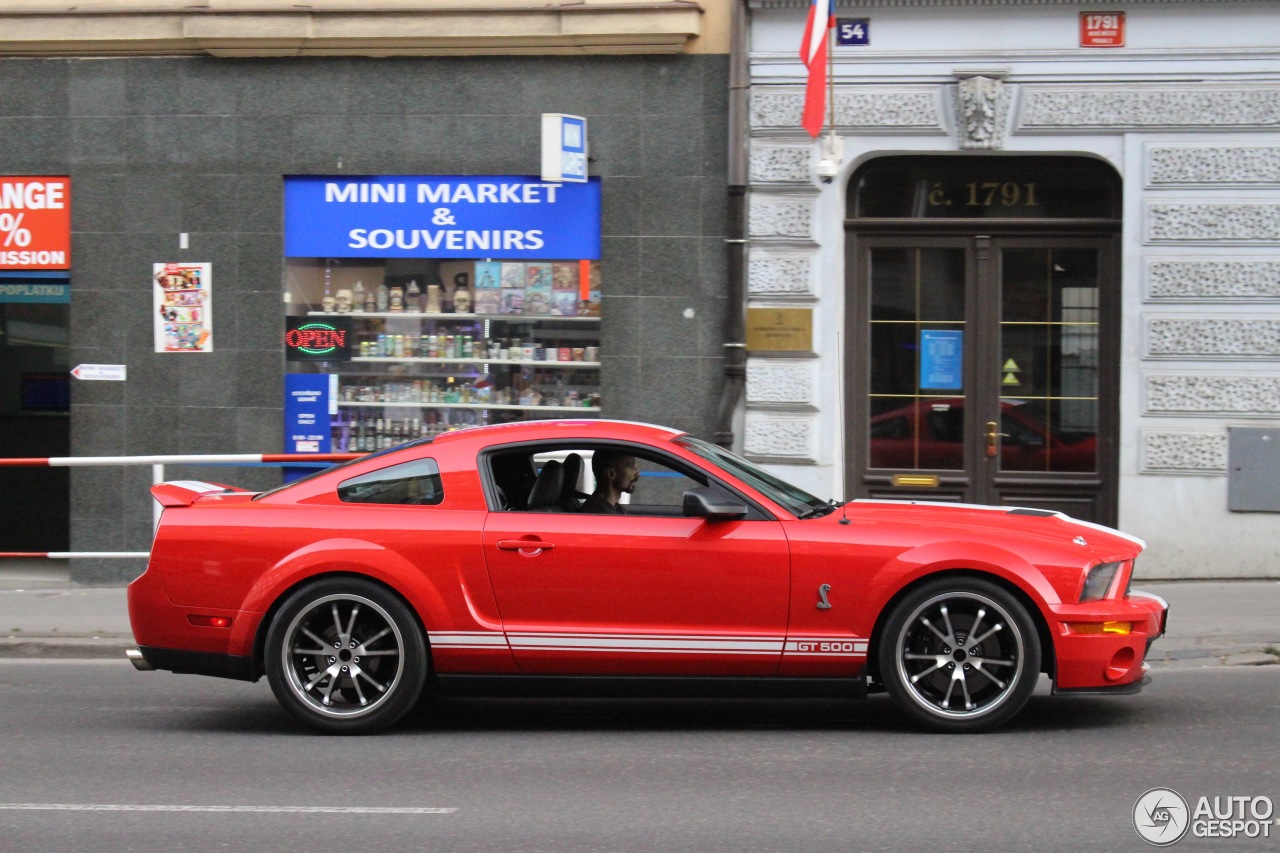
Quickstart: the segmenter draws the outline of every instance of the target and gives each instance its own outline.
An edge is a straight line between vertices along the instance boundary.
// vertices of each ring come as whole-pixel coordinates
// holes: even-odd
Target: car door
[[[641,469],[638,486],[625,515],[590,515],[575,511],[536,512],[515,510],[489,512],[484,529],[484,551],[503,624],[518,667],[530,673],[601,675],[771,675],[777,672],[786,628],[789,587],[789,550],[780,523],[757,510],[743,520],[717,521],[682,517],[679,500],[685,489],[708,484],[706,474],[648,447],[631,447]],[[594,446],[578,448],[589,459]]]

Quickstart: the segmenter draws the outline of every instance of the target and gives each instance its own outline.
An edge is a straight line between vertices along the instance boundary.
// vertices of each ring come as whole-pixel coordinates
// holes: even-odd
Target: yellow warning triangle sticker
[[[1007,360],[1002,368],[1003,371],[1020,371],[1020,368],[1012,358]]]
[[[1020,385],[1020,382],[1013,373],[1007,373],[1002,382],[1002,385],[1008,386],[1015,385]]]

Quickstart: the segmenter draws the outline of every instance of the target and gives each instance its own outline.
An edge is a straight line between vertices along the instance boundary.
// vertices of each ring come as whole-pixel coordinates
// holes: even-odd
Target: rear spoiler
[[[241,490],[222,484],[217,484],[198,481],[182,480],[162,482],[151,487],[151,492],[155,499],[164,507],[181,507],[190,506],[203,497],[217,493],[237,492]]]

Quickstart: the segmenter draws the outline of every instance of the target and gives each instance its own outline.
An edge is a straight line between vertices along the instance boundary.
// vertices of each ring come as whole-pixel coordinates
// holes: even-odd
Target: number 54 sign
[[[867,46],[870,42],[870,36],[869,32],[870,18],[842,18],[837,20],[837,45],[842,46]]]

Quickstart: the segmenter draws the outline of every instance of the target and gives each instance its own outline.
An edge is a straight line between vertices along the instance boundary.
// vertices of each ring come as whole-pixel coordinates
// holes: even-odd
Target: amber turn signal
[[[1076,634],[1119,634],[1126,635],[1131,633],[1132,623],[1125,621],[1111,621],[1100,623],[1067,623],[1070,631]]]

